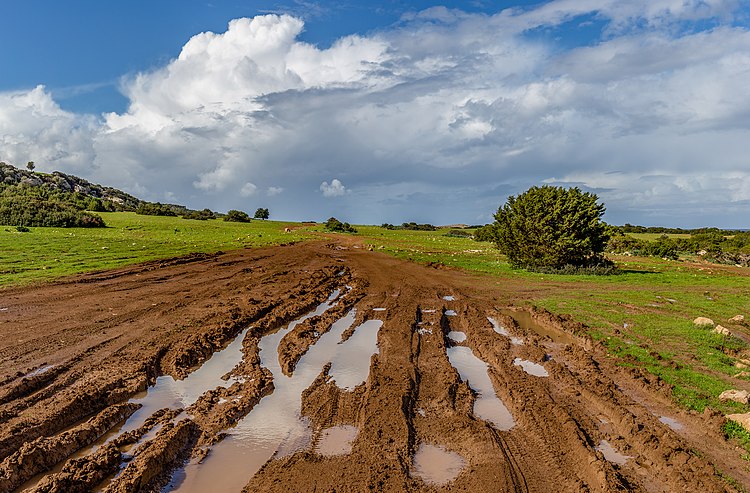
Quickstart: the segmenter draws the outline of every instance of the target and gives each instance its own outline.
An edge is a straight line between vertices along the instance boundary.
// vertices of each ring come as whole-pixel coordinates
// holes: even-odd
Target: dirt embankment
[[[275,353],[285,376],[294,375],[301,358],[352,309],[356,309],[356,320],[342,338],[347,339],[364,320],[382,319],[366,382],[349,391],[338,387],[330,376],[330,363],[301,395],[302,412],[313,430],[313,445],[271,460],[247,480],[245,491],[735,491],[715,473],[717,469],[750,487],[750,476],[739,458],[723,440],[713,417],[683,413],[670,405],[662,382],[644,381],[638,373],[616,368],[576,321],[546,313],[513,312],[508,306],[534,294],[527,286],[492,283],[451,270],[435,270],[365,251],[352,242],[339,249],[323,243],[177,259],[74,278],[62,283],[4,291],[0,325],[0,491],[9,491],[36,474],[57,467],[37,482],[35,491],[153,491],[185,460],[199,461],[278,384],[260,361],[259,340],[323,303],[336,288],[343,294],[326,312],[298,324],[282,338]],[[246,329],[240,363],[226,375],[232,385],[209,389],[186,409],[160,410],[134,431],[117,436],[81,457],[64,460],[116,427],[136,409],[126,401],[165,373],[182,379]],[[433,482],[419,474],[415,456],[425,443],[459,455],[463,465],[446,483]],[[480,394],[473,378],[462,378],[453,358],[459,349],[484,362],[493,395]],[[342,425],[357,428],[348,451],[326,456],[316,449],[328,429]],[[513,419],[506,429],[481,416],[487,398],[496,396]],[[654,410],[680,419],[682,429],[671,429]]]

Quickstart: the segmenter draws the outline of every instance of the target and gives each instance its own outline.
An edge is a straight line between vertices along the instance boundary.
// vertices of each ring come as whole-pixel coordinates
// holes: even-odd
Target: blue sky
[[[485,223],[506,197],[538,184],[574,185],[596,192],[608,207],[608,221],[681,226],[750,227],[750,171],[746,142],[750,141],[750,36],[747,3],[737,0],[600,0],[404,2],[226,1],[165,0],[97,1],[8,0],[0,3],[0,160],[20,165],[33,159],[42,171],[60,170],[124,189],[143,198],[217,209],[268,207],[276,219],[324,219],[331,215],[353,222]]]

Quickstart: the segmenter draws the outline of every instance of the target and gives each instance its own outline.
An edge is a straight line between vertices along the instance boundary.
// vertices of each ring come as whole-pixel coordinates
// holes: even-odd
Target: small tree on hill
[[[595,194],[584,192],[577,188],[544,186],[531,188],[517,197],[511,195],[495,216],[495,243],[514,265],[526,267],[544,267],[559,268],[567,266],[583,267],[599,264],[605,259],[601,256],[608,239],[607,225],[600,220],[605,211],[604,205],[597,203],[598,198]]]
[[[269,218],[270,216],[269,210],[266,208],[259,208],[255,211],[254,218],[257,219],[262,219],[264,220]]]
[[[26,167],[29,171],[33,171],[35,168],[35,164],[33,161],[29,161],[26,166]]]
[[[330,217],[325,224],[325,229],[329,231],[338,232],[355,233],[358,231],[347,222],[342,223],[334,217]]]

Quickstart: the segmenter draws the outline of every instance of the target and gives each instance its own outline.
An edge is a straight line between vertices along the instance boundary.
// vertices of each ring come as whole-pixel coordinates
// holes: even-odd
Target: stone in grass
[[[737,315],[727,320],[731,323],[743,325],[745,324],[745,317],[742,315]]]
[[[750,431],[750,413],[745,413],[743,414],[731,414],[726,416],[727,419],[735,422],[741,425],[745,430]]]
[[[713,326],[715,322],[711,319],[706,317],[698,317],[693,321],[694,325],[700,326],[704,326],[708,325]]]
[[[733,376],[736,378],[746,378],[750,376],[750,372],[745,371],[742,371]]]
[[[750,399],[750,395],[747,391],[743,390],[731,389],[732,390],[727,390],[721,393],[719,397],[719,401],[732,401],[744,404],[747,404]]]
[[[720,334],[726,336],[730,336],[732,335],[730,331],[726,328],[720,325],[717,325],[713,330],[714,333]]]

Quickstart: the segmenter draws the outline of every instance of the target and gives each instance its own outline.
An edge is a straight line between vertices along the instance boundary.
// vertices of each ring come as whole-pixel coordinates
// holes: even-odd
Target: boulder
[[[745,413],[743,414],[735,414],[727,415],[726,418],[733,421],[737,422],[747,430],[750,431],[750,413]]]
[[[745,321],[745,317],[742,315],[737,315],[727,320],[731,323],[737,324],[744,325]]]
[[[714,333],[720,334],[726,336],[730,336],[732,335],[730,331],[726,328],[720,325],[717,325],[713,330]]]
[[[749,376],[750,376],[750,373],[746,371],[743,371],[734,375],[734,378],[745,378]]]
[[[731,389],[732,390],[727,390],[721,393],[719,397],[719,401],[732,401],[744,404],[747,404],[750,399],[750,395],[747,391],[743,390]]]
[[[694,325],[700,326],[704,326],[708,325],[712,326],[714,325],[714,321],[713,320],[706,317],[698,317],[693,321]]]

